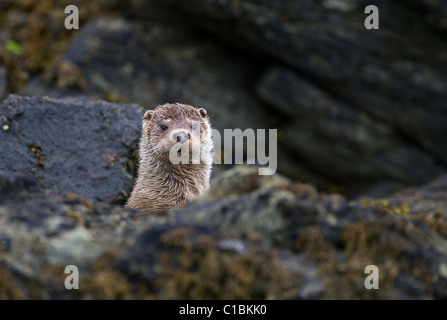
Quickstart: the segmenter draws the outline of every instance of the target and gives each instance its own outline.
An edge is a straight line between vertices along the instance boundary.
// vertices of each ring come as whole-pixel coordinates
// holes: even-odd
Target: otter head
[[[146,136],[147,145],[141,147],[147,150],[142,150],[144,153],[149,152],[152,158],[156,158],[159,161],[170,161],[172,164],[173,155],[179,159],[183,159],[181,163],[199,163],[193,161],[194,154],[201,163],[210,163],[212,160],[212,145],[211,130],[206,110],[202,108],[195,108],[190,105],[175,103],[173,104],[164,104],[146,112],[143,118],[143,132]]]

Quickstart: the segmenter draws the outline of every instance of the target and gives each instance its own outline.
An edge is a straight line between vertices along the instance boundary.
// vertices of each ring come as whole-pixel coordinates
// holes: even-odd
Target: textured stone
[[[397,194],[390,199],[363,199],[348,201],[336,194],[321,194],[309,185],[294,183],[281,176],[261,177],[253,167],[238,166],[215,178],[208,193],[185,208],[177,208],[165,217],[153,217],[115,205],[96,202],[74,194],[59,196],[40,188],[26,177],[0,173],[0,296],[6,299],[238,299],[444,299],[447,295],[447,213],[444,206],[446,195],[442,180]],[[365,290],[365,267],[372,264],[379,268],[380,290]],[[80,290],[66,290],[63,285],[66,275],[64,271],[66,265],[78,266]],[[422,196],[433,200],[426,210],[417,203],[424,203]]]
[[[379,192],[390,192],[410,184],[420,184],[443,173],[445,168],[439,165],[431,155],[402,137],[389,123],[378,121],[366,112],[357,110],[339,98],[309,82],[290,69],[279,67],[270,70],[260,82],[257,89],[260,96],[269,104],[276,107],[282,113],[291,119],[281,129],[282,143],[287,149],[291,150],[305,162],[318,167],[317,171],[324,173],[325,177],[337,181],[358,193],[363,192],[368,188],[368,194],[373,195],[373,185],[378,186]]]
[[[78,98],[57,99],[11,95],[5,100],[0,108],[0,147],[2,154],[0,161],[0,171],[24,175],[36,180],[41,187],[50,190],[56,194],[77,193],[88,198],[102,201],[122,203],[130,193],[133,183],[134,154],[140,134],[140,126],[143,109],[135,104],[115,104]]]

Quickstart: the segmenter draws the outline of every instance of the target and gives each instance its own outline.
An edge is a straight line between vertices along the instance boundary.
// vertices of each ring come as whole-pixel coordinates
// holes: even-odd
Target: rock
[[[247,298],[258,299],[286,299],[297,298],[308,287],[318,286],[319,278],[315,274],[313,263],[305,261],[302,257],[293,255],[289,252],[283,252],[259,245],[255,241],[245,240],[229,235],[217,233],[215,229],[200,226],[188,225],[166,225],[156,228],[150,228],[139,236],[133,245],[119,253],[111,264],[126,274],[131,274],[134,278],[136,283],[151,283],[152,293],[148,293],[148,297],[166,299],[243,299]],[[316,289],[315,295],[321,294],[321,290]],[[306,280],[300,285],[301,278]]]
[[[56,196],[38,189],[6,196],[0,195],[0,291],[4,299],[19,298],[32,299],[90,298],[94,299],[153,298],[171,299],[176,298],[242,298],[275,299],[300,297],[313,297],[319,294],[321,286],[312,263],[287,251],[276,250],[263,246],[252,240],[237,239],[235,235],[217,233],[212,227],[186,225],[161,217],[142,217],[121,207],[94,202],[73,194]],[[66,290],[63,284],[66,276],[64,270],[67,265],[76,265],[80,273],[80,290]],[[21,184],[21,180],[1,176],[0,187],[5,183],[10,185]],[[305,280],[300,281],[298,275],[302,275]],[[222,286],[221,279],[228,279]]]
[[[347,103],[316,86],[289,69],[280,67],[270,69],[259,83],[257,90],[260,96],[268,103],[276,107],[290,119],[281,129],[282,144],[307,163],[317,165],[320,172],[333,181],[339,181],[348,188],[357,192],[367,192],[371,197],[374,184],[380,184],[379,193],[401,189],[409,184],[418,185],[444,173],[445,168],[439,165],[431,155],[400,136],[389,123],[378,121],[367,113],[354,109]],[[362,184],[368,191],[361,188]]]
[[[80,270],[81,274],[105,251],[113,249],[119,240],[116,234],[122,233],[121,222],[131,215],[118,207],[113,207],[88,200],[83,197],[73,194],[58,196],[53,195],[47,190],[36,188],[21,189],[24,183],[28,183],[26,178],[6,176],[2,174],[0,180],[0,219],[1,223],[0,232],[0,296],[4,299],[48,299],[65,296],[69,298],[77,297],[64,288],[63,281],[65,277],[64,270],[67,265],[75,264]],[[6,185],[18,191],[5,195],[3,186]],[[113,221],[113,227],[109,224]],[[67,291],[63,295],[62,290]]]
[[[75,194],[55,195],[23,176],[0,173],[0,294],[2,298],[47,299],[261,299],[445,299],[447,295],[447,231],[447,213],[442,206],[436,207],[436,220],[430,220],[419,208],[404,215],[402,208],[396,207],[399,196],[387,199],[348,201],[339,195],[318,193],[312,186],[293,182],[279,175],[259,176],[256,168],[238,166],[216,177],[208,193],[185,208],[176,208],[166,217],[153,217],[115,205],[96,202]],[[437,199],[438,203],[445,203],[444,183],[439,181],[415,190],[413,194],[424,192],[426,197]],[[367,265],[377,265],[380,273],[380,290],[365,290],[365,269]],[[76,265],[80,271],[79,290],[66,290],[63,285],[66,275],[64,271],[67,265]],[[406,202],[411,208],[418,200],[407,192]]]
[[[143,109],[135,104],[115,104],[78,98],[53,99],[46,97],[25,97],[10,95],[0,107],[0,147],[2,154],[0,161],[0,172],[23,175],[36,180],[39,186],[56,194],[76,193],[91,199],[107,202],[124,203],[133,186],[134,155],[140,135],[140,126]]]
[[[429,205],[431,213],[417,208],[417,198],[423,204],[423,197],[419,196],[404,198],[404,204],[397,202],[398,194],[394,198],[370,201],[346,201],[341,196],[319,194],[311,187],[299,184],[293,184],[277,177],[264,180],[257,177],[255,169],[236,168],[221,177],[222,181],[217,178],[218,187],[214,184],[208,195],[186,209],[177,210],[177,215],[186,222],[194,224],[211,225],[225,232],[242,232],[269,246],[285,248],[300,255],[304,255],[315,264],[324,286],[320,297],[341,299],[368,298],[394,299],[399,298],[440,298],[446,295],[446,275],[443,271],[446,260],[446,225],[447,211],[444,206],[447,192],[441,192],[444,184],[440,182],[419,188],[425,191],[424,199],[434,197],[440,200]],[[364,284],[364,268],[372,263],[380,269],[380,292],[365,290]],[[416,208],[407,210],[405,206]]]
[[[428,184],[421,186],[408,188],[397,193],[391,196],[389,199],[394,206],[408,206],[412,214],[422,213],[426,212],[429,213],[433,213],[437,211],[443,212],[447,211],[447,176],[443,176],[438,179]]]
[[[84,92],[79,88],[62,88],[52,87],[47,84],[39,77],[34,77],[28,81],[27,85],[24,89],[20,91],[20,95],[29,96],[46,96],[54,98],[74,97],[87,99],[94,100],[101,100],[101,95],[90,92]]]

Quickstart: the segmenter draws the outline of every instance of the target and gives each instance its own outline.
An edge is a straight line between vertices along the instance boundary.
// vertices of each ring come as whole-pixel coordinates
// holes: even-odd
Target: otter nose
[[[177,142],[181,142],[182,143],[189,140],[190,138],[190,134],[182,131],[181,132],[177,132],[173,134],[173,137]]]

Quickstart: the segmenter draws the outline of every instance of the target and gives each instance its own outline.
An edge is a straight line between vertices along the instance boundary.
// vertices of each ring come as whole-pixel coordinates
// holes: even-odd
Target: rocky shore
[[[5,0],[0,3],[0,230],[0,299],[447,299],[447,67],[447,7],[443,1],[401,0],[371,0],[380,10],[380,30],[365,30],[364,4],[351,0],[298,1],[230,0],[77,1],[80,17],[80,30],[64,29],[64,1]],[[150,216],[124,208],[135,179],[141,119],[143,112],[165,102],[180,102],[206,108],[215,129],[278,129],[278,173],[260,177],[256,167],[243,165],[215,165],[209,192],[185,207],[173,208],[166,216]],[[79,267],[79,290],[67,290],[64,285],[67,265]],[[367,265],[379,267],[379,290],[365,288]],[[223,159],[223,149],[215,152]]]

